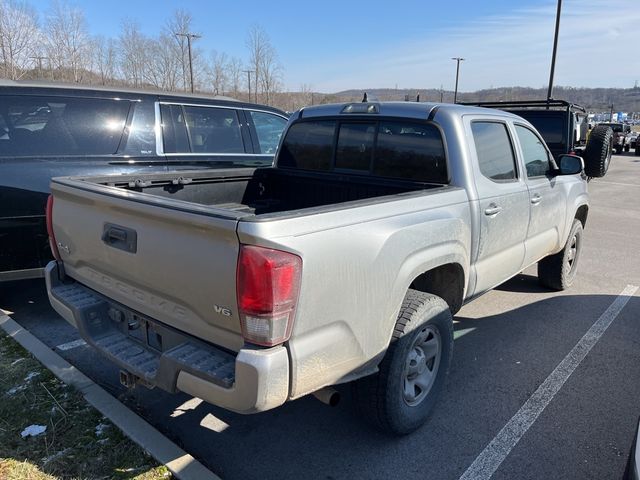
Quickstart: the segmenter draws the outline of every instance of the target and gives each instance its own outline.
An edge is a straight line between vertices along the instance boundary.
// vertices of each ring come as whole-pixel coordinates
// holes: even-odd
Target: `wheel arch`
[[[449,305],[452,315],[458,312],[463,303],[466,283],[465,282],[465,271],[461,264],[453,262],[440,265],[419,274],[410,284],[409,288],[415,290],[436,295],[443,299]]]

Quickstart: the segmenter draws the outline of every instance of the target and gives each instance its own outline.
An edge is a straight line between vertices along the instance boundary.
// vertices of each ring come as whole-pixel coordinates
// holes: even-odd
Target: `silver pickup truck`
[[[587,186],[581,157],[562,155],[555,161],[537,131],[524,119],[502,111],[456,105],[420,103],[360,103],[308,107],[293,114],[280,142],[273,167],[138,175],[53,179],[47,218],[51,244],[57,260],[47,265],[46,276],[49,298],[56,311],[77,328],[85,340],[121,368],[121,382],[184,392],[239,413],[261,412],[311,393],[333,402],[331,386],[351,381],[357,407],[363,416],[381,429],[403,435],[424,424],[444,383],[453,350],[453,316],[465,303],[537,262],[540,283],[553,289],[567,289],[575,277],[588,210]]]

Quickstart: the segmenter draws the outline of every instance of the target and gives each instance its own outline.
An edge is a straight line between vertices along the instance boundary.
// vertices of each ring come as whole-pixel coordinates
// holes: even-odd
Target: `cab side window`
[[[495,182],[504,182],[515,181],[517,177],[514,150],[505,124],[498,122],[473,121],[471,125],[480,170],[483,176]]]
[[[545,176],[550,170],[550,165],[549,156],[544,145],[538,136],[532,130],[520,125],[516,125],[516,130],[521,147],[528,179],[529,178]]]

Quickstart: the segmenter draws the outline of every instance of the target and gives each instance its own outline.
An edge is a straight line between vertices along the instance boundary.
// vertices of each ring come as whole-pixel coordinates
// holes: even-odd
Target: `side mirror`
[[[582,172],[584,168],[584,163],[582,158],[576,155],[568,154],[564,154],[559,156],[559,165],[560,163],[559,172],[560,175],[573,175],[578,174]]]

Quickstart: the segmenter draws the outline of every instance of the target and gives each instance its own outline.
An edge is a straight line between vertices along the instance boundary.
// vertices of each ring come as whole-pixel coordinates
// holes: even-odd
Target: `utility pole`
[[[248,83],[248,100],[250,103],[251,99],[251,74],[256,72],[252,70],[244,70],[243,72],[247,73]],[[257,84],[256,86],[256,104],[257,102]]]
[[[441,83],[440,92],[440,103],[443,103],[443,86]]]
[[[457,96],[458,88],[459,74],[460,62],[465,60],[464,58],[460,57],[452,57],[452,61],[453,60],[457,62],[456,73],[455,87],[454,94],[454,104],[457,103]]]
[[[562,0],[558,0],[557,9],[555,28],[555,32],[553,48],[550,75],[548,90],[547,100],[551,100],[552,96],[554,77],[555,66],[557,49],[559,32],[560,24],[561,10]]]
[[[610,116],[609,121],[612,122],[613,122],[613,115],[614,105],[612,102],[610,109]]]
[[[188,33],[175,33],[176,36],[181,37],[186,37],[188,45],[189,66],[190,76],[190,89],[191,93],[194,93],[193,67],[192,62],[192,49],[191,45],[192,39],[197,39],[202,37],[199,35],[186,32]]]

